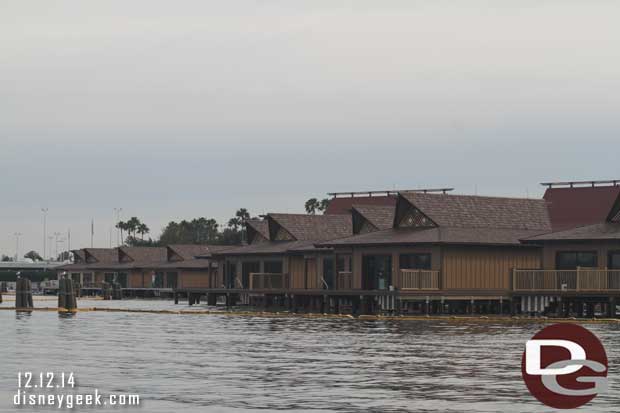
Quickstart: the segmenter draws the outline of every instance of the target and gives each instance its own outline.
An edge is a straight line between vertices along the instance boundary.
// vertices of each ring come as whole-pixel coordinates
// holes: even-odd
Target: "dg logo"
[[[575,324],[554,324],[543,329],[527,342],[522,358],[522,375],[526,385],[532,395],[546,405],[556,409],[570,409],[577,408],[589,402],[598,394],[607,391],[607,382],[608,362],[605,350],[601,342],[595,335],[585,328]]]

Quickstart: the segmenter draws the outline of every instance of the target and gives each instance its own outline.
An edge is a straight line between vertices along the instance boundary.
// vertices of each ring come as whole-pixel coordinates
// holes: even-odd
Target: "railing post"
[[[577,267],[576,272],[576,291],[579,291],[580,289],[580,267]]]
[[[512,277],[513,291],[516,291],[516,268],[513,268],[512,271]]]

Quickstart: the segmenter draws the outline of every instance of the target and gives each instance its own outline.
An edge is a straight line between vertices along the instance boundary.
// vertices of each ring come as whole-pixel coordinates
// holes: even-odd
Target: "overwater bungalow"
[[[273,213],[245,222],[247,243],[239,246],[175,245],[160,248],[124,247],[113,249],[88,248],[74,252],[75,263],[64,267],[83,286],[116,280],[128,290],[165,289],[177,296],[188,295],[191,304],[206,294],[211,305],[225,295],[227,304],[287,305],[290,310],[351,311],[355,313],[551,313],[565,315],[615,314],[620,291],[620,186],[617,181],[544,183],[548,188],[541,199],[451,194],[451,188],[405,191],[382,191],[358,193],[335,193],[324,215]]]
[[[400,192],[398,198],[391,226],[386,229],[364,233],[350,237],[323,242],[320,246],[333,248],[335,255],[352,255],[352,267],[350,272],[338,272],[339,284],[355,290],[373,292],[365,297],[365,307],[371,311],[413,311],[438,312],[509,311],[511,269],[516,268],[533,268],[540,264],[539,248],[521,243],[519,239],[549,232],[551,228],[546,202],[541,200],[411,192]]]
[[[345,305],[359,312],[480,313],[541,313],[558,310],[562,295],[569,294],[584,298],[585,305],[596,298],[607,313],[615,312],[616,268],[619,259],[617,240],[608,239],[620,216],[620,189],[616,182],[551,183],[542,199],[529,199],[449,194],[449,190],[388,192],[381,202],[367,195],[361,203],[355,195],[333,198],[336,206],[321,216],[298,214],[268,214],[263,220],[247,222],[248,245],[213,255],[219,265],[217,292],[242,293],[290,302],[296,307],[301,303],[316,309],[314,297],[319,299],[322,310],[339,310]],[[555,289],[533,289],[526,284],[534,277],[549,276],[550,271],[571,271],[582,278],[580,283],[593,283],[596,276],[607,277],[607,283],[593,296],[573,282],[552,281]],[[594,255],[577,244],[554,239],[567,235],[581,230],[593,237],[587,243],[604,242]],[[332,222],[334,214],[340,216],[338,223]]]
[[[620,188],[618,181],[545,183],[548,187],[544,197],[548,203],[554,231],[521,240],[525,244],[538,246],[541,250],[541,264],[531,269],[516,268],[513,272],[512,295],[523,313],[542,313],[550,311],[560,315],[591,316],[595,313],[615,316],[617,302],[620,295]]]
[[[352,235],[351,215],[337,214],[314,215],[302,214],[284,214],[272,213],[266,215],[263,221],[249,220],[246,225],[248,236],[248,245],[213,253],[218,260],[222,287],[230,289],[249,290],[276,289],[309,289],[320,290],[329,285],[332,279],[324,274],[324,268],[331,268],[331,250],[324,248],[317,248],[314,244],[323,241]]]
[[[103,282],[117,282],[129,295],[133,294],[148,295],[165,291],[171,293],[175,288],[194,287],[208,288],[212,279],[217,275],[217,263],[210,259],[211,251],[226,248],[221,246],[199,245],[171,245],[166,247],[129,247],[125,246],[117,248],[87,248],[73,251],[74,263],[58,267],[58,272],[68,272],[74,281],[80,284],[83,290],[95,292],[100,290]]]

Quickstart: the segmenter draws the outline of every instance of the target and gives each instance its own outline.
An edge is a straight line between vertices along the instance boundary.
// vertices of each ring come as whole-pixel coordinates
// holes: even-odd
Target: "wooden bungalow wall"
[[[447,246],[419,246],[415,247],[399,247],[353,248],[353,288],[362,289],[362,276],[363,256],[368,255],[390,255],[392,259],[392,283],[394,287],[399,288],[400,254],[424,253],[431,254],[431,270],[441,271],[440,285],[442,290],[470,290],[474,289],[487,290],[510,290],[510,276],[512,268],[540,268],[541,262],[541,252],[540,248],[506,247]]]
[[[543,251],[542,268],[547,269],[556,269],[556,257],[558,252],[590,252],[588,251],[597,252],[597,262],[598,268],[603,269],[607,268],[608,264],[608,256],[610,252],[615,252],[620,251],[620,241],[611,241],[573,242],[552,242],[544,244]]]
[[[541,262],[541,254],[539,248],[481,247],[442,247],[442,267],[443,289],[466,289],[507,290],[511,289],[510,278],[511,272],[513,268],[528,269],[540,268]]]
[[[322,264],[322,259],[316,254],[303,256],[301,255],[289,256],[289,272],[291,279],[291,288],[296,289],[322,289],[322,281],[321,283],[323,265]]]
[[[211,279],[209,269],[191,270],[183,269],[177,271],[178,276],[177,281],[177,288],[214,288],[218,286],[211,286],[210,283]],[[214,274],[216,270],[212,270]]]

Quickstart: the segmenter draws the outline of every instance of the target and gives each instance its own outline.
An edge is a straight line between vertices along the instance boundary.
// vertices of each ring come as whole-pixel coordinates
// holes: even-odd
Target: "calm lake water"
[[[548,411],[529,395],[521,379],[520,360],[525,341],[541,328],[540,324],[518,325],[424,321],[368,321],[345,319],[322,319],[239,317],[220,315],[187,315],[85,312],[70,316],[49,312],[16,315],[14,311],[0,311],[0,412],[16,411],[12,404],[17,385],[17,371],[48,372],[75,372],[79,392],[88,393],[97,388],[102,393],[132,393],[141,395],[141,406],[122,409],[104,408],[109,411],[188,412],[209,412],[274,411],[279,410],[325,412],[385,411],[390,412],[517,412]],[[620,404],[620,325],[585,325],[602,340],[607,350],[610,364],[610,391],[580,410],[589,412],[618,411]],[[166,309],[185,309],[187,305],[155,300],[127,300],[121,302],[81,301],[79,306]],[[54,301],[36,301],[35,306],[55,306]]]

